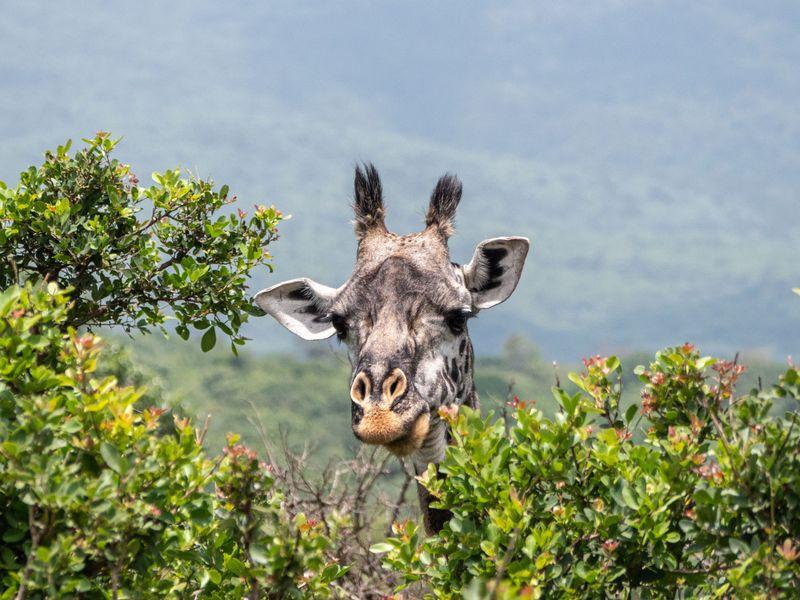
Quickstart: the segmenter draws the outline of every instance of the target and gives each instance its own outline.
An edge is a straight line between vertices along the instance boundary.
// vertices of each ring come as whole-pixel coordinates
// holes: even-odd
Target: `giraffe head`
[[[477,404],[472,378],[472,349],[466,323],[480,311],[505,301],[516,288],[530,244],[526,238],[504,236],[479,243],[470,262],[463,267],[450,261],[447,239],[453,232],[454,215],[461,196],[461,184],[453,175],[442,176],[431,195],[424,231],[402,236],[387,231],[380,179],[373,165],[355,169],[355,231],[359,242],[355,268],[349,280],[335,289],[305,278],[291,280],[263,290],[255,296],[256,304],[292,332],[307,340],[321,340],[335,335],[347,347],[352,369],[349,391],[353,433],[362,442],[383,445],[398,455],[415,454],[423,463],[440,461],[446,444],[446,429],[438,414],[440,406]]]

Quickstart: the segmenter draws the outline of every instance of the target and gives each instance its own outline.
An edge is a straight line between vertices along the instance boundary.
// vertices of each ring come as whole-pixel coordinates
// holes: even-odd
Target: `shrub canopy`
[[[268,258],[262,247],[274,239],[280,214],[275,208],[257,207],[254,216],[219,214],[230,201],[225,185],[217,192],[209,182],[181,178],[175,170],[154,176],[157,185],[140,189],[129,167],[109,158],[116,142],[101,133],[71,157],[68,144],[47,155],[44,165],[24,172],[16,189],[0,184],[0,552],[0,598],[53,597],[163,598],[167,597],[252,598],[326,597],[331,583],[345,572],[327,552],[339,524],[334,514],[324,522],[309,520],[301,513],[289,514],[267,466],[233,436],[221,457],[209,457],[202,448],[204,431],[168,408],[159,395],[136,386],[121,386],[115,372],[129,380],[132,374],[118,358],[104,364],[101,340],[86,329],[106,324],[147,332],[174,316],[179,334],[188,338],[188,324],[205,331],[201,346],[209,350],[219,328],[236,344],[244,343],[238,331],[251,309],[246,293],[247,274]]]
[[[534,405],[516,401],[510,424],[466,409],[452,421],[454,441],[440,467],[442,479],[430,468],[423,482],[454,516],[439,535],[423,540],[415,523],[396,526],[397,536],[373,547],[388,568],[403,573],[406,582],[425,581],[435,598],[532,597],[750,597],[795,596],[800,590],[800,415],[784,410],[795,407],[800,394],[800,370],[792,366],[772,389],[735,396],[735,384],[743,366],[702,356],[689,344],[657,353],[654,363],[636,370],[643,384],[641,408],[634,404],[621,414],[619,362],[615,357],[590,359],[583,374],[571,376],[580,390],[573,394],[557,387],[552,390],[562,410],[550,421]]]
[[[111,157],[118,142],[103,132],[85,141],[86,147],[70,156],[70,142],[45,155],[45,162],[22,173],[17,187],[0,186],[0,290],[25,281],[49,280],[73,293],[65,321],[74,328],[117,325],[126,329],[145,332],[173,317],[177,322],[177,332],[186,339],[190,326],[202,332],[203,349],[214,347],[218,328],[237,345],[244,343],[239,329],[253,309],[247,290],[248,276],[257,265],[269,266],[266,245],[275,240],[282,213],[273,207],[256,206],[251,217],[241,210],[229,214],[221,211],[236,200],[225,185],[216,190],[213,183],[172,170],[152,174],[153,185],[143,188],[130,166]]]

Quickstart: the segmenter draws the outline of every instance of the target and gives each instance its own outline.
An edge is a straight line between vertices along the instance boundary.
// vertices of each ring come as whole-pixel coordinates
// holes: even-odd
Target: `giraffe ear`
[[[307,278],[301,278],[284,282],[258,292],[254,297],[255,303],[266,313],[272,316],[291,332],[306,340],[321,340],[332,336],[336,331],[326,313],[326,308],[337,293],[335,289],[319,284]]]
[[[477,247],[471,260],[463,269],[466,285],[472,294],[474,305],[480,309],[489,308],[506,300],[513,292],[518,284],[530,244],[528,239],[523,237],[502,237],[482,241]]]

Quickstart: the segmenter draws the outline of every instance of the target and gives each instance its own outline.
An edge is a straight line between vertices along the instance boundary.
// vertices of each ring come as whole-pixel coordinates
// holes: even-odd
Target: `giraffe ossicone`
[[[439,408],[466,405],[478,409],[478,399],[473,380],[473,351],[466,322],[483,310],[505,301],[517,286],[529,247],[528,239],[521,237],[500,237],[479,242],[469,263],[464,266],[451,262],[448,245],[462,191],[461,182],[451,174],[441,177],[431,196],[423,231],[401,236],[387,230],[381,182],[374,166],[356,167],[354,209],[358,248],[354,272],[344,284],[334,289],[307,278],[293,279],[260,291],[254,298],[259,307],[295,334],[306,340],[321,340],[336,335],[347,348],[352,367],[350,394],[352,431],[364,443],[381,444],[397,455],[409,455],[418,473],[443,459],[448,439],[447,423],[439,416]],[[427,507],[431,497],[420,487],[420,500],[428,530],[439,530],[447,514]]]

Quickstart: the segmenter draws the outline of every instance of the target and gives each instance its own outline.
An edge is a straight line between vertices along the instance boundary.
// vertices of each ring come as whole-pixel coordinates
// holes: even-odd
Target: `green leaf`
[[[200,588],[205,588],[208,583],[210,579],[210,578],[209,574],[207,570],[203,569],[200,576],[199,580],[199,584]]]
[[[203,352],[208,352],[215,346],[216,342],[216,331],[213,326],[208,329],[202,337],[201,342],[201,348]]]
[[[628,485],[624,485],[621,490],[621,495],[626,505],[630,508],[634,510],[638,510],[639,504],[632,490]]]
[[[221,580],[221,576],[220,572],[215,569],[212,568],[207,571],[209,578],[215,585],[219,584]]]
[[[324,582],[329,582],[334,580],[342,576],[347,570],[346,566],[343,570],[337,563],[332,563],[322,570],[321,577]]]
[[[625,419],[628,424],[630,424],[635,416],[638,410],[638,406],[636,404],[632,404],[625,412]]]
[[[582,579],[590,582],[596,579],[596,573],[591,569],[588,566],[585,562],[581,561],[575,565],[574,570],[576,575]]]
[[[697,526],[695,522],[689,519],[681,519],[678,524],[682,531],[686,533],[690,533],[696,530]]]
[[[235,575],[239,577],[243,576],[247,571],[247,566],[243,562],[238,559],[234,557],[228,557],[225,561],[225,568],[229,571]]]
[[[369,551],[376,554],[384,553],[393,550],[393,546],[391,544],[384,542],[380,543],[377,543],[370,546]]]
[[[563,390],[554,386],[551,389],[553,396],[562,406],[568,416],[572,417],[580,398],[578,395],[572,397]]]
[[[120,474],[124,474],[127,470],[127,462],[120,454],[116,447],[105,441],[102,441],[100,448],[100,453],[107,465],[114,471]]]
[[[741,554],[750,554],[750,548],[748,544],[741,540],[736,538],[729,538],[728,543],[730,548],[734,553]]]
[[[252,561],[257,564],[265,564],[269,561],[269,557],[267,551],[262,545],[258,544],[252,544],[249,549],[249,554]]]
[[[25,538],[27,534],[27,530],[23,529],[11,529],[4,532],[2,536],[2,541],[9,543],[17,542]]]
[[[700,358],[697,362],[696,365],[698,369],[703,369],[716,363],[717,359],[710,356]]]
[[[16,286],[12,286],[4,291],[0,296],[0,315],[5,316],[19,296],[20,292],[19,288]]]
[[[192,270],[191,270],[189,274],[190,281],[194,283],[204,276],[210,269],[210,265],[205,265]]]
[[[585,386],[581,377],[578,373],[572,372],[568,372],[568,379],[581,389],[587,391]]]

